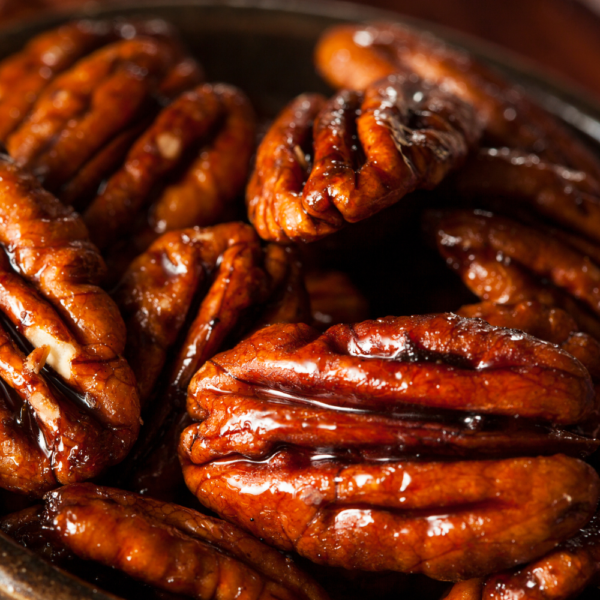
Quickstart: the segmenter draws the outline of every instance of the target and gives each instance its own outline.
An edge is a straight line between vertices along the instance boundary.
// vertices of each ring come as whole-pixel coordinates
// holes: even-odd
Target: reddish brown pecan
[[[369,25],[355,24],[332,27],[324,33],[317,46],[315,54],[317,67],[327,81],[337,87],[361,90],[380,78],[394,73],[413,74],[434,85],[440,86],[472,105],[485,129],[485,145],[510,147],[536,153],[553,163],[567,165],[590,174],[600,182],[600,160],[560,122],[529,98],[519,86],[507,81],[498,73],[473,59],[468,53],[450,47],[430,34],[424,34],[403,25],[390,23],[375,23]]]
[[[572,534],[591,517],[598,493],[597,475],[587,464],[564,456],[438,462],[441,456],[513,456],[551,454],[557,450],[558,430],[537,428],[532,422],[516,433],[500,415],[513,415],[564,424],[583,420],[594,403],[588,372],[561,349],[520,333],[449,315],[379,319],[352,326],[337,325],[323,334],[305,325],[272,326],[208,361],[190,383],[188,402],[189,415],[202,423],[188,427],[181,438],[180,453],[188,486],[205,505],[283,549],[294,549],[317,562],[368,570],[394,569],[453,580],[484,574],[535,558]],[[561,450],[578,453],[582,450],[574,436]],[[497,415],[491,428],[484,414]],[[578,395],[583,403],[577,408],[571,403]]]
[[[289,251],[271,244],[263,251],[255,231],[247,225],[239,223],[227,223],[208,228],[192,228],[164,234],[143,254],[132,263],[116,292],[116,297],[128,324],[128,341],[125,354],[130,360],[137,377],[142,401],[147,400],[154,391],[155,408],[147,419],[148,425],[129,463],[139,474],[125,484],[145,491],[150,486],[163,496],[171,492],[165,477],[177,480],[181,477],[176,456],[177,441],[185,419],[185,394],[190,380],[200,366],[222,348],[228,338],[241,336],[245,331],[276,322],[295,322],[309,317],[308,302],[299,266]],[[174,346],[184,323],[193,317],[179,348]],[[204,294],[196,314],[189,315],[193,300],[198,300],[198,291]],[[169,352],[173,357],[159,386],[156,382],[164,367]],[[163,437],[163,447],[156,448],[156,436]],[[149,456],[154,451],[161,456]]]
[[[56,547],[50,558],[61,563],[66,559],[58,553],[72,553],[83,559],[95,561],[116,569],[167,592],[204,600],[327,600],[327,595],[312,579],[299,570],[291,560],[234,526],[183,507],[146,498],[129,492],[86,484],[66,486],[47,495],[44,512],[28,510],[5,519],[2,528],[27,545],[32,545],[34,550],[43,551],[35,537],[44,537]]]
[[[150,38],[135,38],[114,43],[99,50],[77,63],[73,68],[59,76],[43,91],[28,117],[9,137],[6,144],[9,153],[19,165],[29,167],[49,190],[57,191],[105,144],[117,134],[140,118],[151,100],[158,92],[158,86],[178,59],[176,48],[166,41]]]
[[[125,327],[116,306],[107,294],[94,284],[103,270],[103,262],[95,247],[89,241],[81,218],[42,188],[33,176],[23,174],[5,158],[0,161],[0,241],[6,254],[0,261],[0,309],[16,329],[35,349],[27,358],[6,332],[2,332],[2,378],[17,394],[6,392],[4,400],[2,487],[38,494],[60,483],[82,480],[96,475],[106,467],[123,459],[137,437],[140,411],[133,375],[125,360],[119,356],[125,345]],[[49,374],[39,371],[47,362],[64,383]],[[19,415],[20,405],[29,417],[23,420]]]
[[[478,141],[480,130],[469,107],[450,94],[412,78],[392,76],[369,86],[364,92],[341,91],[326,103],[321,96],[303,95],[291,102],[278,117],[259,147],[255,169],[247,190],[247,201],[250,219],[263,239],[280,242],[313,241],[340,229],[345,223],[360,221],[399,201],[406,194],[416,189],[435,187],[450,171],[461,163],[470,147]],[[310,131],[315,121],[311,148]]]
[[[575,536],[545,556],[524,567],[490,576],[482,580],[471,580],[454,585],[444,600],[512,600],[516,598],[531,600],[570,600],[577,597],[589,584],[597,584],[600,573],[600,526],[598,513],[590,522]]]
[[[223,217],[230,202],[241,190],[246,178],[255,137],[255,119],[250,103],[241,91],[224,84],[205,84],[181,96],[159,114],[154,122],[135,143],[127,155],[124,165],[109,179],[104,189],[93,201],[84,214],[92,239],[100,248],[104,248],[132,230],[137,213],[149,202],[156,186],[164,184],[165,178],[186,167],[191,154],[195,155],[192,163],[179,178],[167,185],[151,208],[149,220],[150,232],[142,232],[133,243],[137,252],[143,251],[158,234],[169,230],[198,225],[210,225]]]
[[[430,213],[427,218],[428,227],[434,230],[440,252],[450,266],[459,272],[466,285],[482,299],[499,304],[515,304],[523,301],[536,300],[546,305],[562,307],[573,316],[581,329],[600,339],[600,269],[590,257],[566,243],[537,228],[524,225],[514,220],[478,211],[458,211]]]
[[[567,227],[596,241],[600,241],[600,184],[584,172],[574,170],[542,160],[539,156],[505,148],[495,149],[482,149],[467,161],[454,179],[455,190],[463,197],[475,197],[485,204],[487,196],[494,198],[495,207],[510,210],[515,207],[521,207],[523,202],[527,203],[533,211],[551,219],[560,227]]]

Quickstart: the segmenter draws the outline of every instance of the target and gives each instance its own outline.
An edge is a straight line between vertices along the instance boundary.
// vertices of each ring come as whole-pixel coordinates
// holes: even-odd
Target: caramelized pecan
[[[464,159],[469,148],[478,140],[480,131],[469,107],[450,94],[413,78],[392,76],[369,86],[364,92],[341,91],[326,103],[320,96],[306,95],[298,97],[283,110],[265,137],[258,150],[255,169],[247,189],[247,202],[250,219],[263,239],[280,242],[313,241],[340,229],[345,223],[360,221],[399,201],[407,193],[419,188],[432,189]],[[313,149],[308,147],[314,119]]]
[[[283,549],[294,549],[316,562],[367,570],[393,569],[453,580],[486,574],[539,556],[577,531],[592,515],[598,494],[597,474],[582,462],[562,456],[539,457],[559,450],[586,454],[573,435],[528,420],[568,424],[584,420],[594,401],[588,373],[577,361],[558,348],[512,330],[504,330],[453,315],[379,319],[352,326],[337,325],[323,334],[305,325],[275,326],[262,330],[233,349],[209,360],[193,379],[189,389],[188,410],[192,418],[203,422],[187,428],[181,439],[180,453],[187,485],[203,504]],[[473,456],[489,456],[518,458],[440,462],[440,457]],[[515,432],[501,414],[527,417],[521,431]],[[485,414],[496,415],[492,423]]]
[[[20,350],[6,332],[2,332],[2,378],[16,392],[16,396],[7,390],[3,402],[3,457],[6,468],[1,473],[3,487],[39,494],[55,485],[90,478],[124,458],[138,435],[140,410],[133,374],[120,354],[124,347],[126,329],[116,306],[107,294],[95,285],[104,265],[96,249],[89,241],[81,219],[40,186],[33,176],[21,173],[7,158],[0,159],[0,242],[7,253],[0,260],[0,309],[23,339],[19,338]],[[40,371],[46,362],[60,378]],[[27,358],[21,349],[28,349],[27,341],[35,349]],[[5,462],[11,460],[19,466],[15,469]]]
[[[158,234],[169,230],[196,225],[207,225],[217,222],[225,213],[228,204],[240,191],[246,179],[250,157],[254,146],[255,124],[252,108],[241,91],[225,84],[204,85],[185,93],[160,113],[154,122],[132,146],[123,165],[108,181],[105,187],[86,210],[84,216],[94,242],[103,249],[133,229],[133,223],[138,212],[149,202],[155,187],[177,171],[185,168],[184,173],[166,186],[150,210],[149,224],[151,232],[143,231],[133,243],[137,252],[143,251]],[[188,167],[190,155],[194,158]]]
[[[515,304],[523,301],[536,300],[546,305],[561,307],[573,316],[581,329],[600,339],[600,269],[590,257],[570,245],[536,228],[524,225],[514,220],[478,211],[466,211],[459,210],[428,214],[428,227],[434,230],[439,251],[451,267],[459,272],[465,284],[482,299],[499,304]]]
[[[127,478],[127,486],[146,491],[150,488],[163,497],[170,492],[180,478],[176,452],[179,434],[186,423],[185,396],[190,379],[200,366],[222,348],[227,339],[270,323],[303,320],[309,316],[307,298],[298,264],[286,249],[271,244],[264,252],[254,229],[242,223],[227,223],[208,228],[192,228],[168,233],[160,237],[148,250],[132,263],[116,292],[116,297],[128,324],[128,341],[125,353],[137,375],[141,398],[144,402],[154,391],[155,401],[143,435],[129,462],[138,475]],[[164,374],[162,384],[156,385],[170,351],[173,357]],[[196,314],[189,314],[199,291],[203,294]],[[174,346],[186,319],[189,323],[179,347]],[[167,477],[174,482],[172,487],[166,481]],[[163,442],[157,447],[157,438]]]
[[[55,548],[50,558],[59,564],[65,560],[64,554],[68,553],[112,567],[161,590],[197,599],[292,600],[326,600],[327,595],[314,581],[297,568],[291,560],[234,526],[178,505],[161,502],[120,490],[88,484],[78,484],[61,488],[47,495],[44,510],[35,509],[14,515],[2,522],[2,528],[38,552],[43,549],[35,538],[41,536],[49,539]]]
[[[361,90],[380,78],[396,73],[418,76],[429,83],[444,88],[472,106],[484,128],[486,145],[507,147],[533,152],[554,163],[566,165],[590,174],[600,182],[600,162],[597,156],[559,121],[530,99],[520,87],[506,80],[498,73],[477,61],[467,53],[451,47],[429,34],[424,34],[403,25],[391,23],[376,23],[368,25],[358,24],[336,26],[327,30],[320,39],[315,52],[317,68],[329,83],[337,87]]]

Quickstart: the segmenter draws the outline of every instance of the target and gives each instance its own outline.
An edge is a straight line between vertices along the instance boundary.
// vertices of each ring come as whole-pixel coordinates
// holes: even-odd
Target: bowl
[[[0,31],[0,58],[17,51],[35,34],[73,18],[107,18],[119,16],[160,17],[178,27],[191,53],[198,58],[206,69],[208,81],[223,81],[237,85],[248,94],[260,115],[273,116],[293,97],[305,91],[329,93],[328,87],[316,74],[312,65],[313,46],[321,32],[336,22],[386,20],[405,23],[434,33],[455,45],[466,49],[523,85],[547,108],[600,150],[600,106],[583,91],[549,75],[533,64],[507,51],[442,27],[373,8],[335,1],[237,0],[162,0],[130,4],[112,3],[88,7],[80,11],[60,12],[15,24]],[[0,533],[0,599],[21,600],[57,600],[84,599],[107,600],[116,598],[48,564]]]

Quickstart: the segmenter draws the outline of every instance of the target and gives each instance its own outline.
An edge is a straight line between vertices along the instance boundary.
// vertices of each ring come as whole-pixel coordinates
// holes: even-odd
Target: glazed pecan
[[[469,580],[455,585],[443,600],[512,600],[516,598],[525,598],[529,600],[569,600],[576,597],[590,584],[598,584],[600,573],[600,530],[599,515],[597,514],[576,536],[564,543],[548,554],[524,567],[493,575],[483,579]]]
[[[51,558],[60,563],[65,561],[64,553],[72,553],[83,559],[95,561],[114,568],[162,590],[191,598],[229,600],[326,600],[327,595],[314,581],[297,568],[291,560],[234,526],[178,505],[161,502],[120,490],[88,484],[75,484],[47,494],[44,512],[30,510],[4,519],[2,528],[23,543],[43,552],[35,536],[42,536],[54,546]]]
[[[355,325],[336,325],[323,334],[305,325],[272,326],[208,361],[195,376],[189,387],[188,410],[192,418],[203,422],[186,428],[179,448],[187,485],[202,503],[281,548],[295,550],[314,561],[349,568],[421,572],[435,578],[455,580],[485,574],[538,557],[577,531],[592,515],[598,495],[597,476],[591,467],[566,455],[544,456],[559,451],[585,455],[597,444],[540,423],[580,423],[594,407],[593,392],[588,374],[581,364],[559,348],[521,333],[450,315],[388,318]],[[524,417],[521,431],[512,430],[516,422],[509,415]],[[479,459],[456,461],[460,456]],[[479,460],[494,455],[497,460]]]
[[[600,162],[597,156],[559,121],[529,98],[519,86],[507,81],[498,73],[473,59],[468,53],[452,48],[430,34],[424,34],[403,25],[390,23],[376,23],[368,25],[357,24],[332,27],[325,32],[318,43],[315,53],[317,68],[329,83],[336,87],[363,90],[374,81],[394,73],[400,73],[406,76],[415,75],[432,84],[448,90],[472,106],[485,129],[484,143],[493,146],[506,146],[538,154],[553,163],[566,165],[588,173],[600,182]]]
[[[176,451],[179,435],[186,421],[185,398],[187,387],[193,375],[202,364],[220,350],[229,337],[240,336],[244,331],[277,322],[296,322],[309,318],[308,302],[299,266],[287,249],[271,244],[263,252],[257,234],[250,226],[240,223],[228,223],[206,228],[192,228],[168,233],[162,236],[143,254],[132,263],[115,294],[128,326],[128,341],[125,353],[137,377],[141,397],[144,402],[154,392],[156,407],[129,462],[139,474],[126,482],[127,486],[146,491],[151,488],[162,497],[172,491],[165,478],[180,480]],[[174,355],[159,386],[156,381],[163,370],[168,352]],[[179,348],[173,347],[187,319],[189,325]],[[194,300],[198,300],[198,292],[202,293],[201,303],[194,316],[189,314]],[[162,438],[162,446],[156,447],[157,437]]]
[[[483,212],[458,210],[445,212],[429,213],[426,219],[427,225],[435,234],[439,251],[453,269],[459,272],[465,284],[480,298],[498,304],[515,304],[523,301],[536,300],[546,305],[561,307],[573,316],[581,329],[600,339],[600,269],[590,257],[563,241],[537,228],[524,225],[514,220]]]
[[[525,153],[517,150],[488,148],[481,150],[469,159],[454,179],[455,190],[463,197],[475,197],[485,203],[486,196],[494,198],[496,206],[502,210],[521,205],[524,200],[535,212],[553,220],[560,227],[567,227],[596,241],[600,241],[600,184],[584,172],[576,171],[544,161],[538,155]]]
[[[160,83],[179,59],[177,51],[168,41],[151,38],[135,38],[110,44],[78,62],[73,68],[57,77],[41,94],[29,115],[7,139],[6,148],[18,165],[28,167],[52,191],[57,191],[114,136],[141,118],[158,91]]]
[[[197,225],[211,225],[223,217],[230,202],[241,190],[247,176],[250,157],[254,147],[255,131],[255,118],[249,102],[242,92],[231,86],[220,84],[205,84],[182,95],[162,112],[131,148],[122,167],[109,179],[105,187],[83,214],[92,239],[102,250],[133,229],[135,218],[156,193],[156,187],[160,185],[164,188],[150,210],[148,224],[132,243],[136,254],[144,250],[159,234],[170,230]],[[183,169],[183,173],[165,187],[165,179]]]
[[[2,465],[0,477],[2,487],[38,494],[57,485],[89,478],[123,459],[138,435],[140,410],[133,374],[121,355],[125,342],[125,327],[116,305],[96,284],[105,266],[95,247],[89,242],[83,221],[44,189],[33,176],[22,173],[5,157],[0,162],[0,241],[4,251],[0,263],[0,309],[22,338],[17,339],[18,348],[7,332],[2,333],[1,366],[2,378],[16,393],[7,391],[3,400]],[[46,362],[60,378],[60,382],[51,372],[40,372]],[[34,347],[28,357],[21,351],[29,345]]]
[[[451,171],[461,163],[469,149],[479,138],[480,130],[469,107],[452,95],[413,78],[392,76],[371,85],[363,92],[341,91],[327,102],[320,96],[304,95],[297,98],[282,111],[263,140],[257,154],[256,165],[247,190],[247,202],[250,219],[263,239],[280,242],[299,241],[314,241],[340,229],[345,223],[360,221],[399,201],[406,194],[418,188],[432,189]],[[313,140],[309,136],[314,123]]]

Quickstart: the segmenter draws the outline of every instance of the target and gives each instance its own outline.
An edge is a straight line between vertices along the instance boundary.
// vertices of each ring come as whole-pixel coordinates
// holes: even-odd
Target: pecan
[[[192,228],[168,233],[162,236],[143,254],[132,263],[116,292],[116,297],[128,324],[128,341],[125,353],[137,377],[141,397],[144,402],[154,389],[156,399],[141,441],[128,462],[138,473],[135,479],[128,478],[127,484],[135,489],[147,490],[150,485],[163,497],[171,490],[165,478],[177,481],[180,477],[176,454],[177,439],[186,422],[185,397],[187,387],[193,375],[202,364],[220,350],[229,337],[241,334],[255,317],[252,329],[276,322],[295,322],[309,317],[308,304],[299,266],[287,250],[270,244],[264,252],[252,227],[239,223],[227,223],[208,228]],[[193,300],[201,290],[207,290],[193,319],[188,326],[180,348],[173,347],[190,312]],[[173,355],[161,385],[156,385],[170,351]],[[157,448],[157,437],[162,440],[162,446]],[[263,313],[257,315],[260,306]]]
[[[523,567],[490,576],[484,579],[470,580],[455,585],[444,600],[510,600],[514,598],[526,598],[530,600],[568,600],[575,597],[591,584],[597,583],[600,573],[600,519],[598,514],[574,537],[561,545],[545,556]]]
[[[95,285],[103,269],[103,260],[89,240],[81,219],[40,186],[33,176],[21,173],[7,158],[1,158],[0,166],[0,241],[5,252],[0,259],[0,309],[15,329],[34,349],[28,358],[4,330],[1,334],[1,377],[16,393],[6,391],[2,402],[3,422],[2,443],[4,448],[0,480],[2,487],[38,494],[57,485],[93,477],[125,456],[137,437],[140,411],[133,375],[125,360],[119,356],[125,344],[125,327],[116,306],[107,294]],[[53,375],[39,370],[47,363],[59,377],[62,383]],[[20,338],[16,342],[26,349],[27,343]],[[22,413],[30,416],[23,419],[18,413],[22,405]]]
[[[165,41],[152,38],[136,38],[112,43],[78,62],[73,68],[57,77],[41,94],[28,117],[7,139],[6,146],[9,153],[19,165],[28,167],[51,191],[57,191],[106,143],[115,135],[141,117],[153,95],[158,94],[158,85],[178,58],[174,47]]]
[[[394,73],[418,76],[431,84],[445,88],[472,106],[484,127],[486,145],[505,146],[536,153],[553,163],[567,165],[590,174],[600,182],[600,162],[597,156],[559,121],[538,105],[518,86],[505,80],[502,75],[478,62],[466,52],[452,48],[432,35],[420,33],[406,26],[390,23],[375,23],[369,25],[355,24],[332,27],[322,35],[315,52],[317,68],[329,83],[337,87],[362,90],[374,81]]]
[[[203,422],[186,428],[179,449],[187,485],[206,506],[285,550],[294,549],[314,561],[349,568],[421,572],[435,578],[452,580],[484,575],[540,556],[577,531],[592,515],[598,495],[597,474],[586,464],[563,455],[543,456],[558,451],[586,454],[576,436],[541,423],[565,424],[582,422],[593,408],[593,392],[588,374],[581,364],[559,348],[526,335],[451,315],[387,318],[355,325],[337,325],[323,334],[305,325],[272,326],[208,361],[194,377],[189,387],[188,410],[192,418]],[[511,414],[524,418],[526,431],[513,432]],[[456,461],[457,455],[472,458],[475,451],[478,460]],[[589,439],[587,453],[597,444]],[[492,455],[497,460],[479,460]]]
[[[313,326],[323,330],[335,324],[346,322],[358,322],[364,320],[368,317],[368,302],[345,273],[338,271],[310,271],[306,277],[306,287],[310,297]]]
[[[247,202],[250,219],[263,239],[280,242],[313,241],[340,229],[347,222],[360,221],[395,203],[414,189],[435,187],[450,171],[461,163],[470,147],[477,142],[480,132],[469,106],[450,94],[415,79],[393,76],[368,86],[364,92],[341,91],[326,103],[321,96],[303,95],[294,100],[281,113],[265,137],[258,150],[255,169],[247,190]],[[307,158],[305,151],[314,119],[313,146]]]
[[[501,198],[501,202],[494,202],[497,207],[504,209],[526,202],[534,211],[553,220],[560,227],[567,227],[596,241],[600,241],[600,184],[584,172],[576,171],[544,161],[537,155],[506,148],[496,149],[482,149],[475,155],[469,159],[454,179],[455,189],[462,197],[475,197],[484,201],[486,197]]]
[[[479,298],[499,304],[515,304],[523,301],[536,300],[546,305],[561,307],[573,316],[581,329],[600,339],[600,269],[591,258],[569,244],[551,236],[539,229],[524,225],[516,221],[488,213],[458,210],[428,214],[428,226],[434,229],[439,251],[450,266],[460,273],[464,282]]]
[[[55,549],[49,558],[61,564],[73,554],[87,561],[92,560],[119,570],[134,578],[168,592],[199,599],[296,600],[326,600],[327,596],[320,586],[296,567],[291,560],[234,526],[178,505],[161,502],[124,491],[87,484],[76,484],[48,493],[43,511],[29,510],[3,520],[2,529],[39,552],[44,550],[35,538],[41,536],[50,540]]]
[[[166,177],[183,168],[189,163],[190,153],[194,155],[192,163],[178,179],[167,185],[150,211],[151,235],[138,234],[137,252],[145,250],[151,240],[164,231],[197,225],[207,225],[217,222],[224,214],[228,204],[240,191],[246,179],[250,157],[254,146],[255,126],[253,111],[246,97],[237,89],[223,84],[211,85],[205,84],[181,96],[162,112],[131,148],[122,167],[109,179],[104,189],[93,201],[84,214],[92,239],[101,248],[105,248],[131,230],[136,215],[150,200],[151,193]]]

